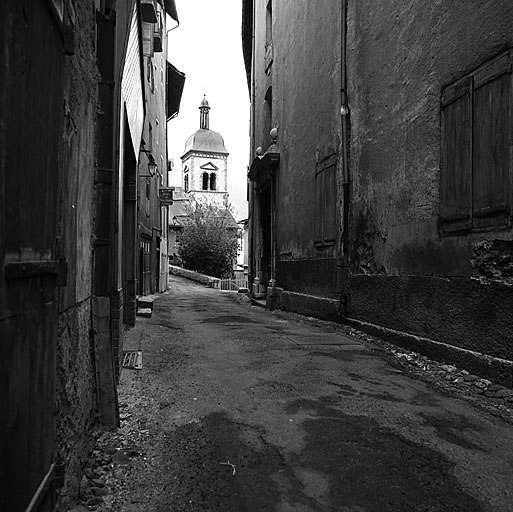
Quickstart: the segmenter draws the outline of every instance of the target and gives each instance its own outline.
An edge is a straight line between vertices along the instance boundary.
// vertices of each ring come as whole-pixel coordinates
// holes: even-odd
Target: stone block
[[[140,309],[149,309],[153,310],[154,302],[152,298],[148,297],[139,297],[137,300],[137,308]]]

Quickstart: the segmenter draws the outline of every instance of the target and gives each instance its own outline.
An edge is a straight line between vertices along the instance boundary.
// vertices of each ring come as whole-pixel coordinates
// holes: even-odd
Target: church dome
[[[184,155],[192,151],[205,152],[209,152],[227,155],[229,154],[225,147],[223,137],[217,132],[207,129],[200,129],[188,138],[185,144]]]

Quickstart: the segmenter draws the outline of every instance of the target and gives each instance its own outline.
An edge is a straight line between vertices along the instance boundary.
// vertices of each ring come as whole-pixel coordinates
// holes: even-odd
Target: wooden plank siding
[[[143,128],[144,118],[144,108],[143,79],[141,71],[141,51],[139,35],[137,8],[137,1],[133,8],[131,23],[125,62],[123,70],[121,86],[121,94],[126,107],[129,128],[136,159],[138,159]],[[123,115],[122,108],[121,115]]]

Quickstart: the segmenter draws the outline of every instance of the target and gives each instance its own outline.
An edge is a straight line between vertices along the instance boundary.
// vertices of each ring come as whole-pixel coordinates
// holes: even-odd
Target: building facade
[[[167,290],[168,260],[167,243],[168,207],[161,207],[159,190],[168,186],[167,159],[167,101],[168,91],[167,38],[166,15],[164,5],[156,3],[154,17],[149,16],[142,24],[144,68],[144,82],[146,102],[146,112],[143,135],[143,143],[139,152],[138,179],[137,258],[137,295],[142,296]]]
[[[511,217],[512,182],[511,147],[511,61],[513,6],[507,0],[426,5],[418,0],[406,7],[399,0],[330,2],[313,6],[306,2],[247,0],[243,6],[243,46],[251,98],[250,219],[250,275],[255,295],[266,296],[270,307],[280,307],[336,320],[351,321],[383,333],[396,334],[411,347],[459,362],[511,384],[513,349],[509,341],[513,333],[511,273],[513,263]]]
[[[93,428],[99,424],[114,427],[118,425],[117,385],[123,332],[135,292],[136,231],[137,165],[146,115],[141,32],[145,1],[133,0],[125,2],[69,0],[7,1],[0,4],[0,34],[4,50],[0,59],[0,99],[2,106],[0,129],[0,334],[5,352],[1,363],[0,400],[4,409],[0,423],[0,509],[14,511],[52,511],[58,505],[66,508],[66,497],[78,493],[81,474],[91,448]],[[166,0],[163,5],[169,14],[177,18],[173,0]]]
[[[185,143],[184,153],[181,158],[182,164],[183,190],[198,200],[214,204],[219,207],[225,207],[228,198],[227,163],[229,154],[225,146],[223,138],[219,133],[209,128],[210,106],[205,96],[200,105],[200,129],[190,136]]]

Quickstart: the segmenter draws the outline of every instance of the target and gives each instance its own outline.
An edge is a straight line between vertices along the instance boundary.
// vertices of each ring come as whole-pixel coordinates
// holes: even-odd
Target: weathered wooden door
[[[53,509],[54,446],[55,358],[57,317],[56,292],[61,264],[56,252],[58,152],[63,114],[62,82],[63,40],[59,20],[62,3],[45,0],[3,0],[0,4],[0,149],[0,334],[0,510],[15,512],[28,510],[49,511]]]

